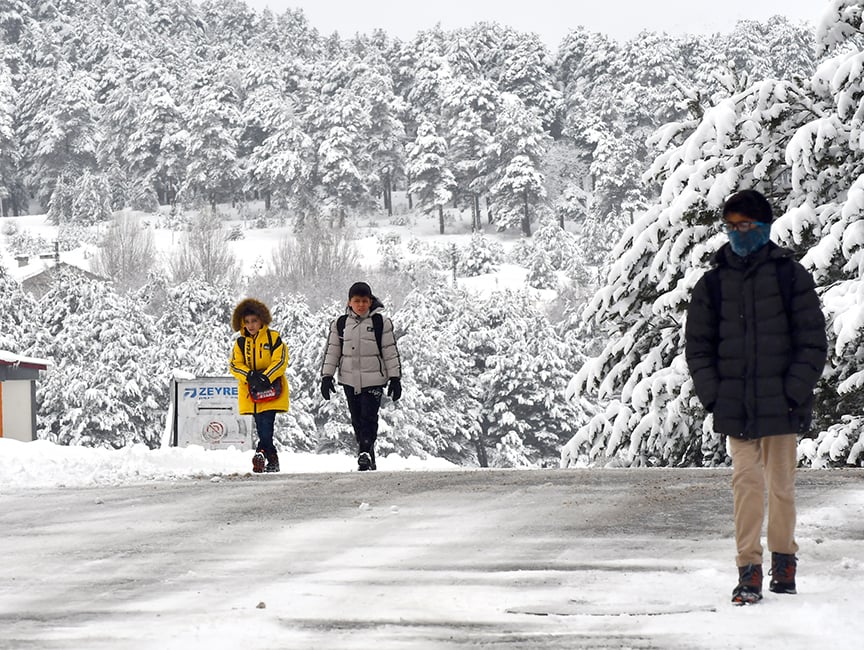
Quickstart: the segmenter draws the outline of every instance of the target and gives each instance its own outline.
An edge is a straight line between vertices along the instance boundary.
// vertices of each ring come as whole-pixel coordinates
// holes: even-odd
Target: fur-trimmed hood
[[[261,321],[263,325],[269,326],[272,320],[271,314],[269,308],[262,302],[253,298],[246,298],[236,305],[232,314],[231,324],[234,332],[243,330],[243,318],[247,315],[256,315]]]

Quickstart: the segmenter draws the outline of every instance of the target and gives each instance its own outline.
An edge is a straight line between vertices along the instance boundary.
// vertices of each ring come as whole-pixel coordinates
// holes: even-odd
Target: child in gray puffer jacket
[[[370,286],[364,282],[356,282],[349,289],[346,313],[330,323],[321,374],[321,394],[327,401],[336,390],[333,377],[338,373],[338,381],[344,390],[358,447],[358,470],[377,470],[374,449],[378,428],[378,414],[385,387],[388,395],[395,402],[401,398],[401,362],[394,335],[392,321],[382,314],[383,305],[372,293]]]

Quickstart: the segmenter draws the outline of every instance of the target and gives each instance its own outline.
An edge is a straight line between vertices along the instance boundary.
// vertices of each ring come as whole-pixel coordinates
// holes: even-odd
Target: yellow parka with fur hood
[[[285,376],[289,360],[288,350],[277,331],[268,327],[272,319],[268,307],[258,300],[247,298],[240,302],[235,308],[232,315],[232,328],[241,334],[233,343],[229,366],[229,372],[239,380],[238,402],[240,414],[252,414],[265,411],[287,411],[289,407],[289,392],[287,380]],[[282,386],[281,395],[273,401],[256,403],[251,400],[247,381],[248,373],[256,370],[262,372],[272,383],[281,382]],[[256,315],[262,321],[262,328],[252,337],[243,325],[243,318],[248,315]]]

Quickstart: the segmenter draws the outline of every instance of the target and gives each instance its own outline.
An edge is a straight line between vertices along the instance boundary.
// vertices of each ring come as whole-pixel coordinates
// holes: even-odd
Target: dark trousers
[[[374,460],[374,445],[377,438],[378,424],[378,414],[383,392],[383,387],[374,387],[364,388],[359,394],[355,394],[353,386],[343,386],[346,396],[352,424],[360,453],[365,452],[370,454]]]
[[[270,411],[258,412],[253,415],[255,422],[257,435],[259,440],[257,450],[264,452],[265,456],[269,457],[276,454],[276,450],[273,441],[275,418],[277,411]]]

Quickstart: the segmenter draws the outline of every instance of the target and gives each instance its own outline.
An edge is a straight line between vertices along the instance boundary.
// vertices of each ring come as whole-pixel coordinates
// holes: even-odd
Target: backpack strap
[[[379,313],[374,313],[371,317],[376,342],[379,350],[379,354],[383,357],[383,348],[382,344],[383,332],[383,316]],[[347,314],[343,314],[336,321],[337,332],[340,339],[344,339],[344,332],[347,320]]]
[[[705,278],[711,304],[715,314],[715,316],[719,321],[722,298],[721,293],[719,274],[719,268],[714,268],[705,273]]]
[[[383,317],[379,312],[371,315],[373,325],[373,329],[379,353],[383,357],[383,349],[382,345],[383,331]]]
[[[790,257],[784,257],[777,261],[775,266],[776,270],[779,287],[784,308],[788,320],[793,312],[792,306],[794,291],[794,285],[795,273],[793,261]]]

